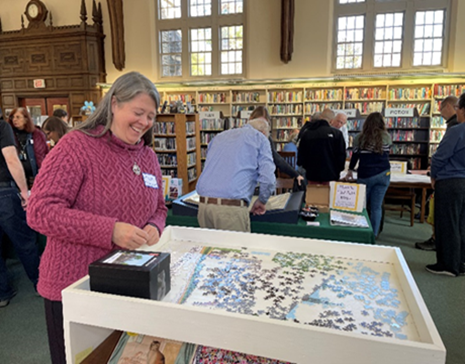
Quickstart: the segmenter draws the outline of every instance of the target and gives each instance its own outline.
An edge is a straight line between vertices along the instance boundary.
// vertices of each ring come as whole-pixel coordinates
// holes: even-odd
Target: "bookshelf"
[[[220,117],[220,112],[216,111],[216,112],[199,112],[200,126],[200,142],[201,170],[203,170],[204,163],[205,163],[208,145],[213,138],[221,132],[224,131],[225,125],[225,120]]]
[[[193,191],[196,185],[197,179],[200,173],[201,167],[200,134],[199,114],[159,114],[154,127],[154,147],[163,175],[167,175],[175,178],[181,178],[183,181],[183,194]]]
[[[229,117],[227,128],[241,127],[248,119],[239,117],[240,111],[251,110],[259,105],[266,106],[272,117],[272,136],[278,150],[282,147],[297,119],[297,127],[301,127],[302,122],[308,120],[311,115],[326,108],[335,110],[358,109],[363,117],[372,112],[381,112],[386,108],[416,108],[422,118],[430,118],[430,132],[436,128],[434,118],[440,117],[439,110],[442,99],[448,95],[460,96],[465,90],[465,82],[459,78],[445,77],[428,80],[413,77],[398,79],[387,79],[375,78],[371,80],[342,80],[330,79],[326,81],[304,82],[294,84],[277,82],[273,84],[265,82],[240,86],[236,84],[217,86],[188,87],[184,86],[177,88],[170,86],[164,90],[159,86],[165,100],[170,96],[174,101],[176,97],[195,100],[197,111],[216,111],[223,112],[224,118]],[[431,144],[427,144],[426,148],[434,150],[436,137]],[[357,129],[348,135],[356,136]],[[440,136],[428,132],[428,140],[430,136]]]

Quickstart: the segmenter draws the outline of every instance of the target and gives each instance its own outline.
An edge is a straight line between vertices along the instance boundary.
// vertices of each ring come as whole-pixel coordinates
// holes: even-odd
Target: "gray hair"
[[[318,112],[314,113],[311,117],[311,121],[317,120],[321,119],[321,112]]]
[[[259,118],[251,120],[247,123],[257,130],[263,133],[268,139],[270,132],[270,127],[268,122],[263,118]]]
[[[104,135],[110,128],[113,120],[112,107],[112,99],[114,98],[118,104],[125,103],[130,101],[139,94],[144,93],[151,97],[155,103],[157,110],[160,104],[160,96],[154,84],[147,78],[143,75],[137,72],[129,72],[119,77],[113,84],[110,89],[98,105],[94,113],[90,115],[86,121],[76,127],[76,130],[80,130],[87,135],[98,138]],[[146,145],[151,145],[153,137],[153,126],[142,136]],[[99,135],[89,132],[95,129],[98,125],[103,125],[104,129]]]

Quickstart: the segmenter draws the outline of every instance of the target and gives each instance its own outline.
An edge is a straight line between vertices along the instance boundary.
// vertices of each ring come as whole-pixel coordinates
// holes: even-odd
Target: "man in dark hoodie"
[[[306,175],[309,182],[314,182],[319,183],[339,180],[340,173],[344,169],[346,157],[346,148],[344,138],[341,131],[330,126],[328,119],[331,120],[331,115],[325,115],[330,113],[334,114],[331,110],[325,109],[319,117],[310,122],[305,125],[305,130],[301,133],[298,151],[298,156],[297,165],[302,166],[306,171]]]

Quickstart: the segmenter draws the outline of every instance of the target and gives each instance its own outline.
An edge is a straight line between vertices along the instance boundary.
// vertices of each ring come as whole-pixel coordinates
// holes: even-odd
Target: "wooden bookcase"
[[[176,178],[182,178],[183,182],[183,194],[189,193],[195,189],[196,183],[201,170],[200,135],[199,114],[159,114],[157,118],[154,131],[154,149],[157,155],[163,175],[169,175]]]
[[[428,80],[411,77],[400,79],[341,80],[331,79],[324,81],[293,83],[259,83],[241,86],[236,84],[198,88],[182,86],[178,88],[160,88],[164,100],[173,99],[177,96],[196,100],[198,111],[221,111],[225,118],[229,118],[229,127],[239,127],[246,121],[238,116],[240,110],[250,110],[260,105],[267,107],[272,117],[272,137],[279,151],[285,143],[292,129],[299,128],[315,113],[327,108],[335,110],[356,109],[360,111],[362,118],[375,111],[381,112],[386,108],[417,108],[423,124],[427,125],[426,136],[421,131],[421,154],[430,155],[435,149],[443,134],[445,124],[440,118],[439,107],[444,96],[453,95],[458,96],[465,91],[465,81],[458,78],[446,77]],[[349,133],[353,138],[358,130],[353,130]],[[414,131],[419,135],[421,129]],[[411,158],[420,158],[417,154]]]

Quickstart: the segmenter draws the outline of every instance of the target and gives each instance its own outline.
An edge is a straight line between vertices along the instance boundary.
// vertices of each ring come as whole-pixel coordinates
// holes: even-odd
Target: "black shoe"
[[[4,308],[4,307],[8,306],[8,303],[9,305],[11,299],[16,296],[17,292],[15,291],[14,291],[12,296],[10,298],[2,300],[0,300],[0,308]]]
[[[440,275],[444,275],[452,277],[456,277],[456,274],[452,272],[448,271],[444,269],[438,264],[434,264],[430,265],[427,265],[425,269],[429,272],[435,274]]]
[[[435,251],[436,249],[435,239],[432,236],[431,238],[423,242],[419,242],[415,243],[415,247],[418,249],[428,251]]]

